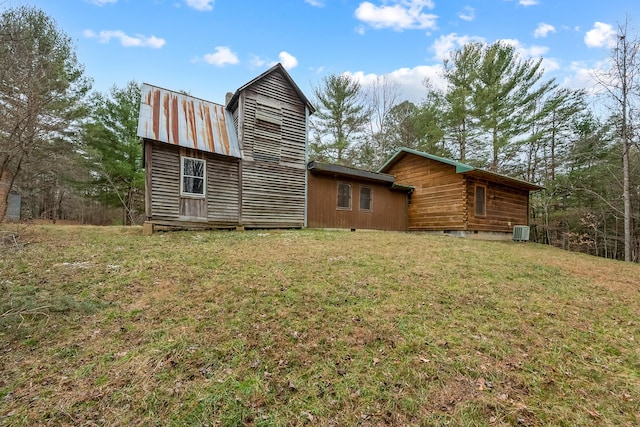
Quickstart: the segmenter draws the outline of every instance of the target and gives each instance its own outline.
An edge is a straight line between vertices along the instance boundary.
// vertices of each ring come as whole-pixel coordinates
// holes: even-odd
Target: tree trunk
[[[626,262],[632,262],[632,238],[631,215],[630,177],[629,154],[630,145],[626,139],[623,144],[624,145],[623,162],[623,189],[624,211],[624,257]]]
[[[8,170],[4,169],[0,176],[0,223],[5,222],[8,206],[8,199],[9,193],[11,189],[13,180]]]
[[[630,172],[629,163],[630,149],[629,124],[627,115],[628,111],[629,93],[630,89],[629,85],[628,64],[629,57],[626,35],[626,26],[625,33],[620,36],[620,41],[622,45],[621,72],[621,82],[622,86],[621,91],[622,98],[621,103],[622,115],[621,132],[623,152],[623,190],[624,212],[624,257],[626,262],[632,262],[631,249],[632,234],[631,223],[631,208],[630,185]]]

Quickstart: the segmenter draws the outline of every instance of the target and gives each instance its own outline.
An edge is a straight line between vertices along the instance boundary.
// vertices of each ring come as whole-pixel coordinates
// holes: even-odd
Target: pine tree
[[[123,223],[128,224],[136,223],[137,216],[142,209],[144,184],[144,173],[142,161],[142,147],[137,134],[137,128],[141,90],[140,85],[131,80],[124,88],[113,87],[108,95],[97,93],[93,99],[93,107],[90,120],[85,127],[84,138],[91,167],[95,174],[95,178],[92,183],[94,189],[93,194],[113,206],[120,206],[123,210]]]
[[[60,142],[69,141],[77,132],[78,120],[86,115],[84,99],[90,87],[89,81],[83,76],[84,70],[78,61],[71,41],[49,16],[35,7],[22,6],[5,10],[0,17],[0,211],[0,223],[4,220],[7,208],[8,193],[24,168],[29,166],[30,159],[46,159],[42,152],[56,148]]]
[[[362,139],[365,126],[369,119],[369,114],[362,101],[361,86],[355,79],[345,74],[340,75],[332,74],[322,79],[322,86],[314,88],[316,114],[311,117],[312,141],[310,146],[311,152],[311,158],[342,164],[350,164],[351,151]]]

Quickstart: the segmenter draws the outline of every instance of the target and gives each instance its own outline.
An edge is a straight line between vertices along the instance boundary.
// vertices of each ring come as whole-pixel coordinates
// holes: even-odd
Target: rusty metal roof
[[[143,84],[137,133],[139,137],[222,155],[240,158],[241,154],[232,116],[223,106],[180,93],[153,86],[145,83]]]

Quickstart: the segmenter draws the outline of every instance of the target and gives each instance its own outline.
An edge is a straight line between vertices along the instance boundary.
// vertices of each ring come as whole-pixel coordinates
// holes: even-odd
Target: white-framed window
[[[180,190],[182,196],[204,197],[206,193],[206,161],[202,159],[198,159],[184,156],[181,159],[181,186]]]
[[[360,206],[360,211],[372,211],[372,191],[371,187],[365,186],[361,186],[360,189],[360,202],[359,200]]]
[[[347,183],[338,183],[337,209],[342,210],[351,210],[351,185]]]

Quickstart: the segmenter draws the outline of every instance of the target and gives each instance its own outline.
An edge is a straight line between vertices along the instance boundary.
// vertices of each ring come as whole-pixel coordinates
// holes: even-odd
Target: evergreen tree
[[[477,71],[480,64],[483,45],[479,43],[469,43],[452,53],[449,59],[445,59],[443,76],[447,83],[447,88],[444,98],[445,103],[444,107],[443,126],[446,131],[447,139],[458,154],[457,158],[462,162],[466,161],[468,147],[477,131],[477,120],[474,114],[475,110],[473,91],[478,78]]]
[[[500,42],[497,42],[482,49],[477,75],[472,88],[474,105],[475,109],[474,113],[484,134],[486,147],[489,152],[489,169],[495,171],[504,170],[505,166],[517,156],[524,136],[535,117],[533,105],[556,87],[554,81],[542,81],[541,58],[536,60],[521,60],[516,52],[514,47]]]
[[[95,174],[95,178],[92,183],[93,195],[113,206],[120,206],[123,210],[123,223],[128,224],[136,223],[138,214],[142,211],[144,183],[144,173],[142,159],[142,147],[137,134],[137,129],[141,89],[138,83],[131,81],[123,88],[113,87],[109,94],[96,93],[94,97],[91,119],[86,125],[84,136],[91,167]]]
[[[352,164],[353,153],[350,151],[361,143],[366,124],[369,119],[369,113],[362,101],[361,86],[355,79],[345,74],[340,75],[332,74],[322,79],[322,86],[314,88],[316,114],[311,117],[312,141],[310,145],[311,157],[319,160],[328,161],[340,164]]]

